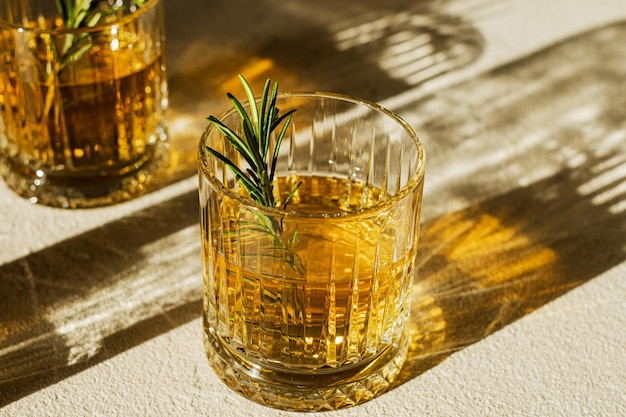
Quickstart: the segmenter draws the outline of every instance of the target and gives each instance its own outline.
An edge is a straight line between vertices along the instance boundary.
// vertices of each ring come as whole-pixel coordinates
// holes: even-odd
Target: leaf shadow
[[[418,258],[421,265],[414,286],[414,301],[412,307],[410,354],[398,384],[416,377],[444,360],[453,353],[481,340],[626,260],[626,127],[624,117],[626,86],[621,81],[626,70],[626,61],[621,41],[626,33],[626,22],[618,22],[563,41],[524,59],[499,68],[477,79],[414,105],[424,116],[421,128],[424,135],[446,139],[431,148],[433,159],[443,164],[432,177],[435,191],[452,193],[453,197],[444,201],[461,201],[465,208],[447,211],[444,205],[423,225]],[[497,188],[517,181],[521,186],[502,192]],[[458,175],[447,175],[446,170],[458,170]],[[508,155],[504,150],[512,147],[518,150]]]
[[[92,366],[200,315],[201,273],[197,229],[198,209],[196,192],[190,192],[11,262],[0,267],[0,407]],[[404,91],[408,84],[377,65],[379,56],[394,45],[394,38],[407,29],[415,37],[422,37],[419,46],[433,52],[415,56],[423,60],[437,52],[442,53],[439,60],[451,64],[445,67],[424,63],[423,68],[431,68],[427,76],[432,77],[466,64],[477,58],[481,51],[482,37],[461,18],[438,13],[435,1],[428,7],[405,9],[406,1],[370,2],[368,10],[338,24],[343,25],[357,23],[363,32],[371,21],[382,17],[392,24],[376,40],[337,50],[335,34],[326,23],[314,22],[304,13],[285,13],[281,11],[265,18],[265,27],[286,24],[292,34],[288,39],[274,36],[256,36],[256,25],[244,25],[249,32],[232,34],[227,19],[208,31],[204,24],[207,13],[189,14],[190,2],[168,2],[167,7],[168,60],[170,68],[170,135],[172,167],[166,185],[194,174],[196,169],[196,145],[201,133],[203,117],[198,120],[198,108],[206,106],[206,114],[221,110],[226,105],[224,97],[237,73],[252,74],[251,81],[260,84],[266,77],[281,78],[287,88],[332,90],[374,99]],[[216,5],[239,20],[238,6],[249,8],[247,16],[254,24],[267,5],[266,1],[255,4],[245,3]],[[208,37],[210,58],[206,59],[196,53],[207,46]],[[336,4],[325,5],[326,12],[334,12]],[[182,20],[196,23],[172,26]],[[205,1],[195,0],[200,10]]]
[[[184,114],[197,110],[197,103],[205,103],[207,114],[227,108],[226,92],[238,94],[242,91],[237,79],[237,74],[244,74],[254,89],[259,91],[268,77],[281,82],[281,91],[332,91],[376,101],[404,92],[407,88],[470,64],[480,57],[484,48],[484,39],[474,26],[460,15],[446,14],[439,0],[419,3],[405,1],[379,2],[346,2],[341,5],[332,2],[273,7],[271,13],[266,13],[273,1],[263,1],[253,4],[232,4],[233,8],[246,8],[247,14],[232,17],[225,13],[223,19],[213,19],[210,32],[186,28],[184,52],[173,51],[171,60],[180,61],[172,70],[170,80],[172,106]],[[179,33],[181,29],[172,28],[171,33]],[[321,22],[315,16],[325,16]]]
[[[402,379],[406,381],[432,367],[453,353],[479,341],[626,260],[626,211],[613,212],[612,206],[626,201],[626,192],[619,193],[615,198],[600,204],[593,202],[599,195],[626,182],[626,156],[613,154],[561,173],[531,185],[479,203],[461,211],[444,215],[424,224],[419,257],[421,265],[414,288],[411,327],[411,353]],[[594,179],[615,171],[621,172],[615,181],[587,195],[581,196],[580,189]]]
[[[200,12],[197,16],[182,15],[190,6],[177,3],[167,4],[169,21],[192,20],[189,25],[168,26],[168,75],[170,108],[168,112],[170,139],[176,177],[191,175],[195,169],[197,142],[208,123],[205,118],[209,115],[217,115],[231,106],[225,95],[229,92],[241,98],[243,91],[237,76],[244,74],[254,90],[261,92],[266,79],[279,80],[281,91],[328,91],[376,101],[394,96],[434,78],[469,65],[481,56],[484,48],[484,39],[475,27],[460,14],[449,14],[442,10],[442,1],[411,2],[404,0],[385,2],[347,2],[339,6],[334,2],[292,5],[288,7],[279,7],[270,0],[253,3],[237,0],[226,5],[216,5],[215,15],[222,17],[210,19],[210,31],[205,27],[208,16]],[[483,9],[490,9],[499,0],[479,0],[479,5],[467,12],[478,13]],[[247,13],[230,16],[237,8],[245,8]],[[323,21],[315,20],[316,15],[327,16]]]
[[[128,349],[198,317],[201,311],[201,273],[197,225],[199,209],[196,191],[192,191],[112,222],[0,267],[0,407],[114,356]]]

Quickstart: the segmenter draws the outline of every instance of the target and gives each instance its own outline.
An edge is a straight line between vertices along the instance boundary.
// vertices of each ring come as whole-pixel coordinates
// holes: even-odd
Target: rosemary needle
[[[114,6],[112,9],[105,11],[100,7],[101,0],[56,0],[56,4],[57,10],[61,17],[65,28],[70,29],[90,28],[100,24],[103,18],[118,12],[123,6]],[[61,59],[60,70],[76,61],[86,53],[92,46],[91,34],[87,33],[75,34],[68,35],[61,51]],[[136,8],[144,7],[147,0],[136,0],[132,2]]]
[[[226,94],[242,120],[242,135],[235,132],[214,116],[206,118],[219,130],[246,161],[250,168],[244,172],[238,165],[216,150],[207,146],[206,150],[225,163],[252,199],[259,204],[269,207],[280,207],[280,201],[276,201],[273,192],[273,186],[275,171],[281,145],[295,109],[287,111],[281,115],[276,105],[279,83],[275,83],[270,91],[271,79],[266,81],[261,98],[258,102],[247,80],[241,74],[239,77],[247,97],[249,109],[249,114],[239,100],[230,93]],[[301,184],[299,182],[291,191],[281,207],[285,209],[291,198]],[[271,143],[272,133],[280,128],[273,149]]]
[[[261,99],[257,100],[248,82],[243,76],[239,76],[248,100],[249,114],[238,99],[229,92],[227,95],[241,119],[242,134],[240,135],[214,116],[207,118],[224,136],[245,160],[249,166],[244,172],[237,164],[213,148],[205,145],[205,149],[228,167],[240,184],[254,201],[263,206],[286,208],[291,199],[302,183],[298,182],[282,203],[274,198],[273,188],[277,162],[281,145],[290,123],[292,115],[297,109],[292,109],[282,114],[276,106],[278,91],[278,83],[274,83],[270,91],[271,79],[266,80]],[[274,248],[282,250],[285,261],[299,274],[304,274],[306,270],[300,258],[293,250],[298,237],[296,228],[289,238],[284,236],[283,223],[271,215],[266,216],[255,211],[257,223],[247,222],[241,225],[243,229],[261,232],[272,242]],[[272,136],[277,137],[272,147]]]

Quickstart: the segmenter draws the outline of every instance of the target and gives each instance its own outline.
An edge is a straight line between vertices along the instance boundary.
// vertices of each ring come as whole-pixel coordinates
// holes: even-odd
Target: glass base
[[[356,405],[372,399],[388,390],[394,380],[399,374],[407,355],[408,338],[404,336],[398,345],[385,351],[363,367],[339,370],[335,373],[311,374],[281,372],[263,367],[257,363],[251,361],[229,347],[217,336],[210,332],[205,332],[205,349],[211,366],[222,381],[232,389],[248,399],[267,406],[292,411],[327,411]]]
[[[33,203],[62,208],[89,208],[110,205],[129,200],[139,196],[155,188],[162,180],[169,166],[169,151],[167,141],[157,141],[152,152],[147,154],[142,158],[130,166],[114,171],[91,172],[87,174],[79,173],[70,174],[66,172],[46,172],[42,170],[34,170],[7,157],[2,158],[0,169],[1,174],[8,186],[18,194]]]

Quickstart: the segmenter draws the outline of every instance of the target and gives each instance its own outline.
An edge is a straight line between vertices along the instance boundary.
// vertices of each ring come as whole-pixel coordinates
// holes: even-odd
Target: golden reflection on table
[[[281,89],[338,91],[389,104],[423,135],[428,153],[424,222],[420,239],[418,275],[415,280],[411,315],[411,350],[398,384],[403,384],[439,364],[451,354],[481,340],[626,260],[626,83],[622,82],[626,73],[626,23],[620,22],[584,33],[482,75],[434,93],[419,89],[422,83],[477,61],[486,45],[480,33],[461,16],[440,12],[435,1],[398,13],[384,2],[372,2],[370,13],[355,14],[349,8],[338,14],[307,21],[308,5],[287,21],[280,21],[276,30],[294,29],[294,37],[255,39],[254,33],[232,40],[225,31],[208,40],[206,26],[189,25],[172,28],[182,32],[172,37],[169,124],[172,164],[167,186],[186,181],[195,184],[197,142],[209,116],[229,107],[225,92],[241,95],[236,75],[243,72],[257,90],[268,77],[281,82]],[[0,299],[12,301],[0,303],[0,408],[200,317],[200,269],[197,195],[195,189],[0,266]],[[183,9],[170,3],[173,13]]]

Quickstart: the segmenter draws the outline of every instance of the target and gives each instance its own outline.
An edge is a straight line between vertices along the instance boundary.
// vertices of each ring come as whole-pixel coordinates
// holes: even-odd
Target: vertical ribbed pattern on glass
[[[361,296],[359,269],[359,257],[355,255],[352,267],[352,275],[350,285],[347,310],[349,315],[346,320],[349,331],[347,331],[346,344],[345,349],[346,351],[344,360],[349,363],[358,361],[362,355],[362,328],[362,321],[360,316],[361,312],[360,305],[366,304],[362,298],[368,299],[367,295]],[[356,239],[354,246],[354,253],[359,253],[360,240]]]
[[[335,270],[335,265],[336,247],[333,245],[331,250],[329,266],[330,266],[328,278],[326,301],[327,320],[326,327],[326,363],[330,366],[336,366],[338,361],[337,354],[337,334],[338,326],[337,319],[338,308],[342,308],[337,305],[338,301],[337,286],[336,279],[338,271]]]
[[[90,53],[76,53],[76,47],[65,50],[60,45],[72,44],[78,35],[70,34],[52,27],[45,27],[45,22],[51,22],[57,15],[36,15],[38,2],[10,2],[3,13],[2,20],[23,28],[14,30],[4,25],[0,49],[5,53],[0,70],[0,103],[13,103],[13,105],[0,105],[0,117],[8,127],[8,138],[11,156],[20,161],[27,161],[28,169],[41,171],[55,175],[68,171],[77,171],[73,175],[97,172],[99,176],[111,175],[121,169],[131,169],[164,131],[163,115],[167,104],[162,5],[154,1],[132,19],[102,22],[96,29],[90,30]],[[36,31],[31,31],[28,24],[38,22]],[[64,64],[63,59],[73,61],[68,65]],[[36,44],[39,51],[30,50]]]
[[[216,286],[214,282],[215,260],[209,247],[213,245],[215,238],[211,224],[213,224],[216,214],[216,199],[211,197],[211,188],[207,186],[207,181],[205,177],[199,176],[199,193],[200,201],[204,201],[206,205],[202,207],[200,215],[201,238],[202,242],[201,248],[203,259],[203,276],[204,292],[203,303],[204,311],[207,312],[205,318],[208,326],[215,327],[218,321],[217,313],[215,308],[216,296]]]
[[[407,314],[419,224],[421,194],[404,190],[408,183],[414,180],[418,153],[412,137],[394,121],[388,124],[389,115],[362,108],[356,103],[308,96],[277,103],[281,109],[298,108],[281,150],[275,194],[284,199],[296,182],[302,184],[284,212],[264,211],[228,194],[217,186],[214,194],[200,196],[207,199],[220,195],[217,203],[203,203],[215,216],[209,216],[202,228],[220,230],[212,239],[214,247],[207,246],[208,260],[216,265],[208,271],[214,275],[204,283],[215,288],[207,289],[205,297],[216,302],[218,334],[229,347],[238,350],[245,368],[250,370],[250,378],[264,378],[278,370],[285,373],[279,378],[302,378],[307,383],[320,378],[320,385],[338,383],[332,371],[343,372],[348,365],[353,369],[364,369],[385,355],[393,356],[404,349],[402,334]],[[371,376],[359,391],[368,390],[399,369],[401,358],[386,375]],[[227,170],[215,174],[227,189],[238,193],[238,187]],[[285,390],[270,388],[268,395],[285,395]],[[224,142],[216,135],[211,140],[220,145]],[[238,157],[226,146],[227,157]],[[210,322],[215,315],[209,310],[205,315]],[[269,232],[265,224],[275,225]],[[228,125],[237,129],[237,123]]]

